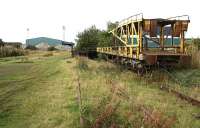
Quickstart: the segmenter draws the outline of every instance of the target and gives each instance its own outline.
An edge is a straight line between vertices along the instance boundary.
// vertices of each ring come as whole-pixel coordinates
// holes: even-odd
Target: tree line
[[[91,49],[95,49],[96,47],[111,46],[113,45],[113,36],[108,32],[110,31],[115,28],[116,28],[116,27],[118,23],[119,22],[111,23],[113,22],[108,22],[107,24],[107,28],[106,30],[102,30],[98,29],[95,25],[93,25],[90,27],[86,29],[82,32],[79,32],[77,35],[77,39],[75,41],[77,42],[76,49],[77,50],[83,51],[86,50]]]
[[[75,48],[77,50],[83,51],[86,50],[91,49],[95,49],[97,47],[111,46],[115,45],[119,45],[121,44],[120,41],[115,38],[113,38],[112,34],[109,33],[109,31],[110,31],[117,27],[118,22],[108,22],[107,25],[107,29],[105,30],[101,30],[95,27],[97,26],[93,25],[90,27],[86,29],[82,32],[79,32],[77,35],[77,39],[75,40],[77,44]],[[200,38],[192,38],[191,41],[187,41],[187,44],[186,42],[187,47],[192,45],[196,47],[199,51],[200,49]]]

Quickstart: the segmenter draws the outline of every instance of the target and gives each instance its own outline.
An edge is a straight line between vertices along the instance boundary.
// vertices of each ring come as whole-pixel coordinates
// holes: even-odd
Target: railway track
[[[159,70],[163,72],[165,72],[165,76],[167,74],[168,77],[177,84],[181,86],[182,86],[182,82],[174,76],[171,72],[173,72],[174,68],[172,67],[167,67],[163,65],[155,66],[154,69],[149,68],[151,67],[146,67],[144,68],[143,66],[143,71],[141,72],[139,71],[138,73],[138,70],[134,70],[131,66],[127,65],[121,65],[123,69],[124,68],[125,68],[132,71],[138,75],[140,77],[145,77],[145,76],[149,78],[152,74],[151,75],[153,69],[154,70]],[[162,90],[173,94],[177,97],[188,102],[189,103],[195,106],[200,107],[200,101],[198,101],[198,100],[186,95],[183,93],[174,89],[167,84],[163,82],[160,83],[162,84],[159,84],[160,89]],[[110,60],[108,58],[107,62],[108,61],[112,63],[116,63],[116,61]],[[163,74],[159,74],[160,77]],[[118,62],[117,64],[119,64]]]
[[[169,86],[171,85],[161,84],[160,87],[161,90],[166,91],[173,94],[177,97],[188,102],[189,103],[193,104],[192,105],[200,107],[200,101],[189,96],[188,96],[181,92],[176,90],[171,87]],[[171,80],[172,80],[179,85],[182,86],[182,82],[173,75],[170,71],[171,70],[172,72],[173,68],[168,69],[167,67],[161,65],[160,68],[161,66],[160,70],[161,70],[167,73],[167,74]]]
[[[135,69],[130,65],[125,63],[122,63],[118,61],[112,59],[106,58],[106,61],[110,61],[109,62],[117,64],[121,66],[121,68],[123,68],[133,71],[135,74],[136,72],[139,77],[146,77],[148,78],[152,76],[152,70],[159,70],[165,72],[169,78],[177,84],[181,86],[182,86],[182,82],[174,76],[171,72],[173,72],[173,67],[167,67],[163,65],[159,65],[152,67],[147,67],[149,66],[141,68],[141,70]],[[166,83],[162,82],[164,83],[159,84],[159,88],[164,91],[171,93],[172,93],[177,97],[188,102],[189,103],[193,104],[192,105],[200,107],[200,101],[184,94],[181,92],[174,89],[168,85],[166,85]],[[158,75],[161,76],[161,74]]]
[[[165,86],[161,86],[160,89],[166,91],[170,93],[172,93],[177,97],[178,97],[183,100],[187,101],[187,102],[192,104],[192,105],[200,107],[200,101],[197,100],[184,94],[173,89],[169,87]]]

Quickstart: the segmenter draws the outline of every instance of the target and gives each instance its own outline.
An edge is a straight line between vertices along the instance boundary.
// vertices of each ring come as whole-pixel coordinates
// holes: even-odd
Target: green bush
[[[200,38],[195,38],[197,39],[193,39],[192,44],[193,42],[194,48],[195,46],[197,50],[200,50]]]
[[[53,51],[57,50],[54,46],[50,46],[47,50],[49,51]]]
[[[48,57],[53,56],[53,53],[51,52],[49,52],[45,54],[44,53],[43,57]]]
[[[97,28],[94,25],[84,30],[83,32],[79,32],[77,35],[77,39],[76,40],[77,44],[75,48],[76,50],[83,51],[92,50],[96,49],[96,47],[110,46],[115,45],[112,42],[113,38],[109,32],[108,34],[108,32],[116,27],[118,23],[117,22],[113,23],[112,22],[108,22],[107,25],[107,29],[105,30],[101,30]],[[116,40],[116,44],[118,44],[118,42],[120,41]]]
[[[88,62],[86,58],[82,57],[78,57],[77,60],[78,64],[78,68],[81,70],[88,70],[89,66],[88,68]]]
[[[26,48],[26,49],[33,50],[37,50],[37,47],[36,47],[32,45],[28,45]]]

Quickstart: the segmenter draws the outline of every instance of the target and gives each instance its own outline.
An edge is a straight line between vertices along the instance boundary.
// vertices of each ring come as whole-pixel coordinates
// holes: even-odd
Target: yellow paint
[[[139,59],[139,55],[143,53],[143,50],[151,50],[151,49],[147,47],[148,48],[143,49],[143,31],[146,35],[146,30],[145,32],[144,29],[145,24],[144,24],[145,19],[141,18],[137,18],[138,14],[134,16],[124,20],[119,23],[118,27],[117,27],[108,33],[112,33],[112,35],[118,39],[123,45],[124,46],[106,47],[99,47],[97,48],[97,52],[105,53],[109,54],[114,55],[131,58],[136,55],[136,59]],[[164,32],[164,26],[162,26],[160,32],[160,41],[159,39],[161,49],[164,50],[164,41],[165,37]],[[181,40],[180,45],[180,53],[185,53],[184,46],[184,32],[187,30],[182,30],[181,34],[180,35]],[[129,38],[130,37],[131,39],[130,44],[128,44]],[[137,42],[136,44],[134,41],[134,37],[136,38]],[[151,31],[147,29],[148,32],[147,33],[148,35],[150,32]],[[160,47],[159,49],[155,49],[160,51]],[[175,49],[177,52],[178,47],[177,49]],[[172,27],[174,28],[173,25]],[[168,20],[167,18],[166,20]],[[158,24],[157,26],[159,26]],[[178,20],[177,21],[178,23]],[[188,22],[189,24],[189,21]],[[174,33],[174,30],[173,31]]]

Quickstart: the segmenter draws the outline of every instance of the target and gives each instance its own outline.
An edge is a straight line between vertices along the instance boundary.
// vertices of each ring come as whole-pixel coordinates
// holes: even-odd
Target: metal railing
[[[188,20],[189,21],[190,20],[188,15],[180,15],[182,16],[178,16],[167,18],[169,20]]]
[[[119,22],[118,26],[122,26],[129,23],[137,21],[142,21],[143,19],[143,13],[139,13],[139,14],[134,15],[124,19]]]

